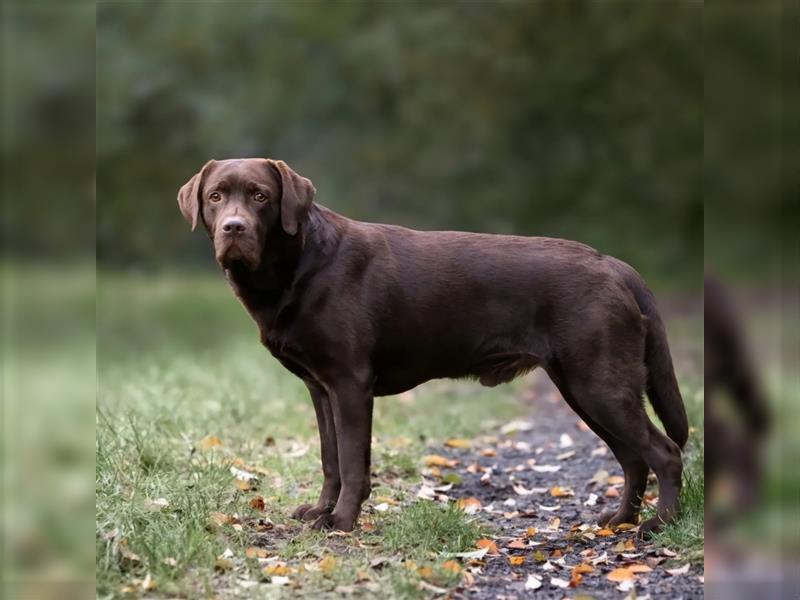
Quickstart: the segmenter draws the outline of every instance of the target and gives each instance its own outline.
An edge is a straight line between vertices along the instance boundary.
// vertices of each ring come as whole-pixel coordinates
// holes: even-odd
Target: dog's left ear
[[[279,160],[266,159],[269,166],[276,170],[280,176],[282,189],[280,209],[282,225],[285,232],[290,235],[295,235],[301,222],[305,219],[311,206],[316,191],[311,181],[299,175],[284,162]]]
[[[191,224],[192,232],[196,229],[197,224],[201,207],[200,190],[203,178],[209,166],[216,162],[212,159],[205,164],[200,171],[179,189],[177,200],[181,211],[184,216]]]

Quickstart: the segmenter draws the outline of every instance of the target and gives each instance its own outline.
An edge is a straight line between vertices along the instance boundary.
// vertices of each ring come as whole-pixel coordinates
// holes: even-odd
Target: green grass
[[[249,500],[258,494],[267,501],[266,517],[291,529],[291,535],[276,536],[269,553],[298,564],[313,563],[335,547],[338,565],[331,576],[308,573],[293,574],[306,594],[352,583],[359,569],[368,569],[371,558],[386,553],[394,558],[384,569],[369,571],[377,584],[397,597],[421,595],[416,572],[403,565],[406,559],[435,566],[441,554],[472,548],[480,530],[473,519],[455,510],[428,503],[410,503],[399,510],[369,515],[376,531],[359,534],[363,549],[352,538],[331,538],[302,529],[287,519],[294,506],[315,498],[321,483],[315,417],[305,387],[276,363],[260,345],[256,329],[220,278],[189,276],[175,284],[175,278],[103,275],[98,278],[98,353],[99,383],[96,444],[97,594],[113,596],[150,574],[161,593],[194,597],[234,587],[234,575],[214,571],[215,560],[229,547],[238,557],[254,542],[245,532],[209,529],[209,514],[215,511],[250,519],[266,516],[250,507]],[[406,489],[419,482],[420,459],[426,447],[454,435],[466,437],[522,414],[526,408],[516,399],[514,385],[492,391],[468,384],[435,382],[405,397],[376,400],[373,460],[379,486],[373,492],[373,499],[385,496],[402,502]],[[235,487],[229,468],[237,458],[264,470],[257,492],[243,492]],[[207,436],[219,436],[223,445],[202,451],[200,441]],[[148,510],[148,501],[165,498],[169,505],[158,511]],[[261,576],[254,565],[251,576]]]
[[[264,580],[258,561],[244,558],[246,547],[263,544],[272,556],[298,570],[289,575],[306,595],[330,594],[339,586],[351,586],[368,571],[367,590],[380,597],[428,597],[430,592],[419,588],[421,566],[433,568],[427,580],[446,587],[454,582],[453,574],[440,568],[447,554],[474,548],[475,539],[486,533],[476,519],[457,510],[427,502],[414,502],[408,491],[418,482],[422,454],[448,437],[470,437],[526,413],[528,409],[517,397],[524,382],[488,389],[471,383],[433,382],[401,397],[376,399],[373,460],[377,484],[364,515],[372,527],[346,537],[314,533],[287,518],[296,505],[316,498],[321,482],[314,411],[304,386],[272,359],[259,343],[256,328],[220,278],[206,275],[164,276],[105,274],[98,275],[98,394],[96,418],[96,572],[98,597],[115,597],[138,587],[149,573],[159,594],[188,597],[229,596],[241,585],[240,577]],[[702,549],[702,435],[694,433],[684,487],[684,518],[661,535],[660,542],[677,548]],[[214,511],[235,516],[246,524],[268,516],[275,528],[252,538],[252,527],[215,526],[208,521]],[[238,490],[230,469],[236,460],[260,469],[257,491]],[[240,594],[289,595],[296,590],[259,585]],[[233,553],[236,570],[214,570],[217,559],[228,547]],[[327,555],[335,556],[336,568],[325,574],[315,567]],[[384,500],[394,502],[388,512],[373,512],[370,507]],[[266,499],[264,514],[249,505],[255,495]],[[218,435],[221,445],[203,449],[201,439]],[[702,416],[702,394],[686,394],[700,407],[692,414]],[[379,570],[369,566],[377,556],[389,559]],[[164,498],[168,505],[155,510],[151,501]]]

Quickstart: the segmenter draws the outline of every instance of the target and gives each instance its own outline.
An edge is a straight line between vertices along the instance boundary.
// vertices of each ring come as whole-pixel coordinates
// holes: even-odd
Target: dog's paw
[[[624,523],[635,524],[638,522],[638,514],[631,511],[623,511],[620,509],[616,510],[612,510],[602,513],[598,519],[598,525],[603,528],[608,527],[615,527]]]
[[[638,533],[639,539],[644,540],[649,538],[652,534],[660,532],[663,528],[664,523],[660,518],[656,516],[645,521],[640,525]]]
[[[332,513],[323,513],[316,519],[312,525],[312,530],[339,530],[345,532],[349,532],[353,530],[355,523],[355,519],[348,519]]]
[[[314,520],[323,514],[332,512],[334,506],[328,505],[322,505],[318,504],[304,504],[298,507],[292,514],[292,518],[297,520],[310,521]]]
[[[305,514],[315,506],[315,505],[308,503],[299,506],[294,510],[291,516],[294,519],[298,520],[302,520]]]

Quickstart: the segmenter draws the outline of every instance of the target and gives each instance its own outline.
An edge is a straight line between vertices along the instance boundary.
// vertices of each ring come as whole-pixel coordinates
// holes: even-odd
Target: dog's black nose
[[[246,226],[244,222],[241,218],[233,216],[225,219],[222,224],[222,229],[224,233],[231,235],[243,234],[246,230]]]

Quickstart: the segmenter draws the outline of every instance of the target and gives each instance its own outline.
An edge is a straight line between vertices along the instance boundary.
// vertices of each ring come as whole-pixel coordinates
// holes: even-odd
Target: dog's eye
[[[209,196],[210,200],[213,202],[217,202],[221,200],[221,196],[220,193],[216,192],[212,192]]]
[[[267,198],[265,194],[258,192],[254,195],[254,199],[259,202],[265,202]]]

